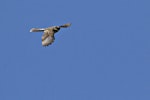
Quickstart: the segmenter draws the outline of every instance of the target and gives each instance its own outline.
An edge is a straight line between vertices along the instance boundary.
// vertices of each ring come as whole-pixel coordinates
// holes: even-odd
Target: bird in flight
[[[42,36],[42,44],[43,46],[47,46],[52,44],[54,42],[55,38],[54,34],[60,30],[60,28],[66,28],[72,25],[70,24],[72,23],[68,23],[63,25],[57,26],[53,26],[46,28],[33,28],[29,31],[32,32],[44,32]]]

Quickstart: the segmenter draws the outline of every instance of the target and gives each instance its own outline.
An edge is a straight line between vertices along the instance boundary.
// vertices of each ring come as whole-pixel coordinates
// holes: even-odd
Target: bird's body
[[[60,30],[60,28],[66,28],[70,26],[72,24],[68,23],[60,26],[54,26],[46,28],[33,28],[29,31],[32,32],[44,32],[42,36],[42,44],[43,46],[47,46],[53,43],[55,39],[54,34]]]

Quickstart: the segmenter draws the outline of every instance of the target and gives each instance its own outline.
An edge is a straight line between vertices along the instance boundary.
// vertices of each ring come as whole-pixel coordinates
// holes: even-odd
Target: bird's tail
[[[29,31],[32,32],[42,32],[46,29],[42,28],[33,28]]]
[[[66,28],[72,25],[70,24],[72,23],[69,23],[59,26],[61,28]]]

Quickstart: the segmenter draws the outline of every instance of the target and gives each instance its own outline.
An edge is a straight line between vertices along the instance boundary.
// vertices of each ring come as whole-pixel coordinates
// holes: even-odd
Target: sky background
[[[150,100],[150,25],[150,0],[0,0],[0,25],[1,29],[0,46],[0,100]],[[55,42],[51,45],[47,47],[42,47],[41,40],[42,33],[30,33],[29,30],[34,27],[42,28],[54,25],[60,25],[68,22],[72,22],[72,26],[66,29],[61,29],[58,34],[55,35]]]

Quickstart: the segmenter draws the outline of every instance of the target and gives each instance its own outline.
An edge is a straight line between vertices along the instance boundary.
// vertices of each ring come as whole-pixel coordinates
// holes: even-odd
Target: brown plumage
[[[43,46],[47,46],[53,43],[55,39],[54,34],[60,30],[60,28],[66,28],[70,26],[72,24],[68,23],[60,26],[53,26],[46,28],[33,28],[29,31],[32,32],[44,32],[42,36],[42,44]]]

